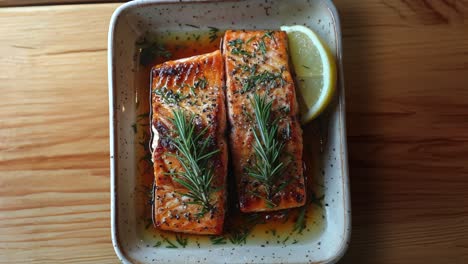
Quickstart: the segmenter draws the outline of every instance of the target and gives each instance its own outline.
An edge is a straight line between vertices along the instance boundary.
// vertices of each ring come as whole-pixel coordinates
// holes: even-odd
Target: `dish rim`
[[[231,2],[237,0],[190,0],[186,1],[168,0],[137,0],[125,3],[116,8],[111,17],[108,34],[108,52],[107,56],[108,68],[108,85],[109,107],[110,167],[111,206],[111,235],[113,247],[119,260],[125,263],[133,263],[122,250],[118,237],[117,226],[117,201],[116,171],[117,163],[115,156],[118,149],[117,144],[115,140],[117,131],[115,124],[115,105],[114,96],[116,88],[114,84],[115,75],[114,54],[113,42],[116,23],[124,11],[135,7],[148,6],[156,4],[175,3],[182,3],[182,4],[194,2],[204,3],[217,2]],[[332,0],[319,0],[326,4],[327,8],[332,15],[335,25],[336,45],[338,69],[338,80],[337,82],[340,95],[338,99],[339,103],[339,110],[341,113],[339,117],[340,129],[340,143],[342,150],[341,160],[342,164],[343,200],[345,232],[338,251],[335,256],[322,262],[325,263],[335,263],[343,257],[348,248],[351,235],[351,201],[350,192],[346,132],[346,111],[345,98],[342,47],[342,38],[340,17],[337,9]]]

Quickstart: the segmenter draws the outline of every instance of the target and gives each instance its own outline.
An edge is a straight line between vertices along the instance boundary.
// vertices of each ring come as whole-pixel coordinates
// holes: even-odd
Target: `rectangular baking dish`
[[[142,1],[129,2],[121,6],[114,12],[110,24],[108,43],[109,50],[108,57],[110,129],[111,205],[112,237],[113,245],[119,259],[125,263],[334,263],[343,255],[349,242],[351,218],[345,124],[345,106],[342,61],[341,30],[337,11],[330,0],[295,0],[287,1],[273,0],[229,1]],[[319,233],[298,243],[275,245],[263,245],[248,243],[244,245],[205,245],[200,247],[192,246],[175,249],[163,247],[153,247],[153,241],[141,233],[142,220],[137,215],[138,195],[134,133],[134,125],[137,120],[136,106],[138,102],[135,88],[136,74],[139,63],[135,43],[147,34],[156,34],[163,31],[191,31],[194,25],[203,29],[212,26],[222,29],[271,29],[294,24],[303,24],[315,30],[331,48],[335,56],[338,67],[337,95],[324,115],[315,122],[314,128],[305,129],[304,138],[318,131],[325,135],[321,140],[321,144],[313,146],[304,145],[304,149],[311,148],[320,155],[315,168],[323,190],[323,213],[324,225]]]

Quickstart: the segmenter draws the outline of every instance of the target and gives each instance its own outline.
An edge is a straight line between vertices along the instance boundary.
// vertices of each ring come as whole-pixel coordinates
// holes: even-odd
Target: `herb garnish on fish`
[[[200,205],[202,207],[198,215],[200,218],[206,213],[215,209],[211,200],[211,194],[217,190],[212,187],[212,183],[214,174],[213,167],[209,165],[209,160],[221,150],[218,149],[210,151],[210,137],[205,137],[208,127],[200,131],[196,131],[195,118],[194,114],[187,115],[183,110],[173,110],[174,117],[171,120],[174,127],[173,131],[175,136],[172,140],[173,144],[177,150],[178,154],[172,154],[180,163],[183,168],[182,171],[171,172],[167,173],[172,176],[174,181],[185,187],[189,191],[181,194],[192,199],[191,203]]]
[[[247,171],[248,175],[261,183],[264,187],[265,197],[262,197],[270,207],[277,207],[271,200],[276,190],[274,188],[280,175],[283,173],[289,162],[282,162],[280,158],[284,148],[285,144],[278,140],[278,119],[272,119],[272,105],[273,101],[268,101],[267,96],[266,95],[260,96],[256,93],[251,101],[253,106],[255,117],[255,127],[253,135],[255,139],[254,150],[255,162],[251,167],[247,167]]]

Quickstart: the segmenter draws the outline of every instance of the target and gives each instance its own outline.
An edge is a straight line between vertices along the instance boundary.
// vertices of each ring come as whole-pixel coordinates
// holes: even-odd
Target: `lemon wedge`
[[[281,30],[286,32],[288,36],[289,48],[290,55],[296,75],[296,83],[302,99],[300,103],[302,118],[301,122],[304,124],[312,120],[325,110],[331,101],[335,90],[337,76],[335,59],[326,44],[310,29],[304,26],[297,25],[295,26],[282,26]]]

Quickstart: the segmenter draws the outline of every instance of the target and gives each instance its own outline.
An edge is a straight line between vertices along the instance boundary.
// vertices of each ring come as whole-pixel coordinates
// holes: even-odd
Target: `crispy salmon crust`
[[[169,61],[153,67],[151,72],[152,86],[151,100],[152,104],[152,125],[153,139],[152,143],[155,181],[153,219],[156,226],[161,229],[171,231],[198,234],[221,234],[223,230],[226,204],[226,180],[228,160],[227,144],[225,137],[226,123],[225,98],[223,90],[224,82],[224,69],[223,60],[219,50],[211,53],[173,61]],[[172,121],[176,109],[182,109],[188,116],[193,114],[193,122],[196,126],[195,134],[200,133],[206,128],[203,138],[209,140],[211,150],[219,150],[219,152],[209,159],[208,164],[213,170],[213,179],[211,183],[214,190],[210,197],[213,207],[209,212],[202,213],[202,206],[198,204],[192,204],[193,200],[185,195],[189,190],[174,180],[175,175],[171,173],[184,171],[182,165],[174,155],[180,155],[174,144],[175,131]]]
[[[271,211],[302,206],[306,200],[306,195],[303,172],[302,157],[302,130],[298,121],[298,109],[294,84],[290,73],[286,32],[279,31],[263,31],[227,30],[223,40],[223,53],[225,61],[226,81],[227,112],[231,127],[230,134],[230,151],[236,179],[240,210],[246,212]],[[281,161],[288,165],[275,182],[269,198],[266,192],[266,186],[248,173],[259,158],[255,154],[255,145],[254,130],[256,129],[255,114],[253,107],[253,95],[266,96],[267,100],[273,102],[271,111],[273,116],[271,121],[278,119],[278,139],[285,144],[281,154]]]

